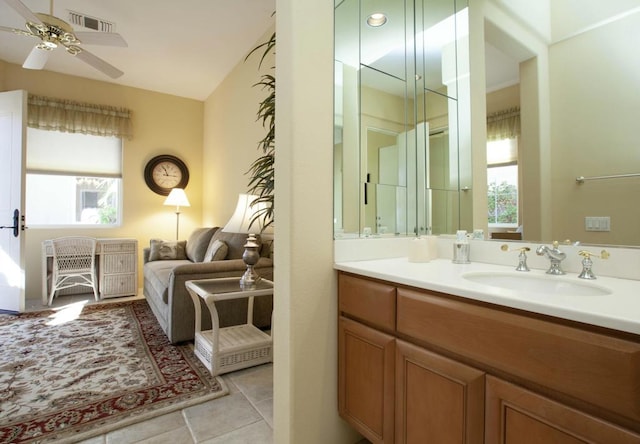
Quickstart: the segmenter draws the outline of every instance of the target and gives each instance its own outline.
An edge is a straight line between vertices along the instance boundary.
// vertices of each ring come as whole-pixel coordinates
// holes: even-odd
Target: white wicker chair
[[[52,304],[56,291],[76,286],[82,286],[91,287],[96,301],[99,301],[98,290],[98,284],[96,276],[95,258],[96,248],[96,239],[88,237],[61,237],[52,240],[53,260],[53,268],[51,284],[51,290],[48,303],[49,307]]]

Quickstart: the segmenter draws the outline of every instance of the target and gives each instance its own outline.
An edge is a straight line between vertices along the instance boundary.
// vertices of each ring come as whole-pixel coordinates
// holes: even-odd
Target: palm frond
[[[267,92],[267,96],[259,103],[256,120],[260,122],[267,131],[263,139],[258,142],[258,149],[264,153],[252,163],[245,174],[249,174],[248,192],[258,196],[254,204],[264,204],[264,208],[258,210],[250,222],[251,225],[259,220],[264,228],[273,225],[274,205],[275,170],[275,124],[276,80],[273,74],[263,74],[253,87],[259,87]],[[245,61],[253,54],[262,50],[262,54],[258,66],[260,68],[268,55],[275,52],[276,36],[275,31],[268,40],[252,49],[245,59]]]

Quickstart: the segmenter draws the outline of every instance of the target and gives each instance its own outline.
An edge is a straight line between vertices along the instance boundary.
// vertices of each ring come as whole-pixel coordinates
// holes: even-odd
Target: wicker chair
[[[96,301],[99,301],[98,290],[98,284],[96,276],[95,258],[96,248],[96,239],[88,237],[61,237],[52,240],[53,260],[53,266],[51,288],[48,305],[52,304],[56,291],[77,286],[82,286],[91,287]]]

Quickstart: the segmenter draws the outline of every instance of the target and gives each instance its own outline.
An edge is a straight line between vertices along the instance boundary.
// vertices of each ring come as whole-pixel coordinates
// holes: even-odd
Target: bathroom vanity
[[[597,283],[584,283],[576,277],[547,277],[542,270],[522,274],[535,279],[564,279],[559,287],[548,287],[551,294],[537,294],[536,286],[523,285],[521,289],[500,287],[502,280],[498,279],[495,287],[472,279],[479,275],[507,276],[514,268],[487,264],[452,265],[450,260],[441,259],[422,264],[408,263],[406,258],[337,263],[339,308],[339,415],[373,443],[591,443],[640,443],[640,281],[602,277]]]

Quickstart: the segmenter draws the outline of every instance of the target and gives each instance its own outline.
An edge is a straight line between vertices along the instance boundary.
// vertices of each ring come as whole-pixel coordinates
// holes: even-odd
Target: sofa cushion
[[[182,260],[167,260],[148,262],[144,265],[144,277],[154,289],[156,293],[162,295],[162,299],[165,304],[168,304],[168,291],[171,274],[176,267],[182,265],[191,264],[191,261],[184,259]]]
[[[262,237],[261,242],[261,247],[260,256],[262,257],[274,259],[273,249],[274,251],[274,242],[273,238],[270,238]]]
[[[214,228],[199,228],[193,231],[187,241],[186,248],[186,257],[193,262],[203,262],[204,257],[210,242],[212,236],[217,231],[221,231],[216,227]]]
[[[179,260],[187,258],[185,250],[186,246],[186,241],[168,241],[160,239],[151,239],[150,244],[149,261],[168,260]]]
[[[212,239],[210,242],[204,257],[203,262],[217,261],[225,259],[228,253],[228,247],[225,242],[218,239]]]

